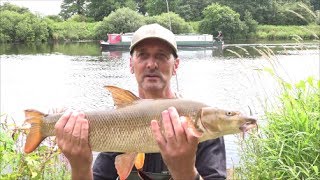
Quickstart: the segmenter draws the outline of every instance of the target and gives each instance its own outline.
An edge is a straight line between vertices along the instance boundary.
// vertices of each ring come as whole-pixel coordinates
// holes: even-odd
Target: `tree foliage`
[[[137,9],[136,8],[135,2],[133,0],[129,0],[125,1],[124,0],[120,1],[116,0],[103,0],[105,1],[97,0],[90,0],[92,1],[88,2],[87,11],[87,16],[92,18],[96,21],[102,21],[104,17],[107,17],[111,12],[123,7],[128,7],[133,10]]]
[[[253,20],[255,20],[260,24],[269,24],[290,25],[303,24],[302,21],[297,19],[298,22],[293,22],[295,16],[291,13],[291,20],[282,20],[283,17],[287,17],[289,15],[286,9],[289,7],[293,7],[296,11],[300,12],[299,9],[294,8],[296,3],[302,3],[307,4],[311,11],[319,10],[319,2],[316,0],[262,0],[188,0],[106,0],[102,1],[98,0],[64,0],[62,6],[61,5],[62,10],[60,14],[64,19],[70,18],[73,14],[83,15],[89,18],[93,18],[94,21],[102,21],[104,17],[107,17],[111,12],[123,7],[127,7],[144,15],[153,16],[161,15],[162,13],[173,12],[180,15],[184,19],[187,21],[201,21],[204,17],[203,10],[212,3],[218,3],[229,7],[236,12],[240,14],[240,18],[243,22],[246,14],[250,13]]]
[[[20,42],[41,41],[45,41],[48,39],[49,35],[48,31],[48,27],[45,21],[42,19],[28,12],[21,14],[17,12],[13,11],[6,10],[0,13],[1,24],[0,29],[0,42],[15,42],[19,41]]]
[[[204,16],[203,15],[202,13],[205,7],[206,7],[212,3],[212,0],[182,0],[179,2],[179,6],[176,8],[175,13],[179,14],[181,17],[188,21],[197,21],[202,20]]]
[[[169,0],[146,0],[146,4],[145,4],[148,15],[151,16],[159,15],[163,13],[167,13],[169,8],[169,11],[176,12],[176,10],[179,4],[180,0],[171,1]],[[168,1],[168,5],[167,7],[167,3]]]
[[[214,34],[215,35],[218,31],[222,31],[225,37],[227,37],[231,39],[233,39],[241,37],[242,31],[243,33],[245,29],[245,25],[240,19],[240,15],[234,11],[230,8],[226,6],[221,5],[217,3],[215,3],[211,5],[207,7],[206,7],[203,13],[204,15],[204,19],[200,22],[199,29],[200,33]]]
[[[271,19],[273,19],[274,13],[275,3],[274,5],[275,0],[254,0],[256,1],[248,0],[216,0],[218,3],[229,7],[235,11],[240,14],[242,21],[246,12],[250,12],[255,20],[262,24],[266,23]]]
[[[104,38],[106,37],[108,33],[119,33],[123,32],[123,33],[136,31],[139,27],[145,24],[145,20],[143,16],[137,12],[129,8],[121,8],[113,12],[108,16],[104,18],[102,22],[98,25],[97,24],[96,32],[98,37]]]
[[[2,5],[0,5],[0,12],[2,12],[6,10],[16,12],[20,14],[27,13],[31,13],[29,9],[24,7],[20,7],[9,3],[7,2]]]
[[[160,15],[156,16],[148,17],[146,20],[147,24],[156,23],[157,23],[167,28],[167,29],[171,29],[173,33],[178,34],[185,33],[189,33],[193,31],[191,25],[190,25],[182,18],[177,14],[172,12],[168,12],[170,13],[164,13]]]
[[[71,16],[76,14],[81,15],[85,15],[85,11],[86,9],[85,4],[86,6],[86,0],[63,0],[63,3],[61,5],[61,13],[60,11],[59,15],[64,18],[62,19],[67,19],[71,17]]]

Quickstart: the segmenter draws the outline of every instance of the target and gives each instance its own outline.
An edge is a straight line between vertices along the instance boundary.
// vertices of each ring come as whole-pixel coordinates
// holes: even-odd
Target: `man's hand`
[[[69,161],[72,169],[72,179],[92,179],[92,167],[91,169],[93,159],[92,156],[92,152],[89,146],[88,139],[88,135],[89,127],[88,122],[85,118],[84,112],[66,112],[58,121],[55,126],[55,131],[57,143],[62,152],[66,157]]]
[[[198,138],[192,135],[193,134],[189,131],[187,123],[184,117],[179,117],[179,116],[175,108],[171,107],[169,109],[162,112],[162,120],[164,131],[163,135],[161,131],[160,126],[156,120],[152,120],[151,125],[152,131],[155,138],[159,146],[162,157],[170,172],[173,179],[178,180],[183,179],[185,180],[190,179],[194,180],[197,174],[197,171],[195,167],[196,154],[198,142]]]

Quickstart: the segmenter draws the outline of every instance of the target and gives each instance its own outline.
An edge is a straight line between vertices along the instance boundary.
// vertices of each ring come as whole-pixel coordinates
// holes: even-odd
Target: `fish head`
[[[200,120],[202,127],[204,132],[208,132],[210,134],[218,134],[222,135],[233,134],[241,132],[245,132],[252,128],[257,127],[257,121],[255,118],[248,116],[244,115],[238,111],[230,111],[216,108],[212,107],[206,107],[201,109]]]

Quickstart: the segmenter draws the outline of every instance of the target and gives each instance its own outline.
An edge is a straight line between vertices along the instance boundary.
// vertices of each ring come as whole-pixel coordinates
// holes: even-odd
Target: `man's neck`
[[[176,95],[175,94],[170,88],[164,91],[144,91],[144,90],[139,88],[139,97],[143,99],[167,99],[176,98]]]

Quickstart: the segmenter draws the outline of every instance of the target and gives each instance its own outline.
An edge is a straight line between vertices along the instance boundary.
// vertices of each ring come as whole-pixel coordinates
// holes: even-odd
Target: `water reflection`
[[[102,51],[101,53],[102,57],[105,57],[107,59],[117,59],[122,58],[122,53],[127,51],[123,51],[115,50],[113,51]]]
[[[122,58],[124,53],[130,52],[129,50],[123,49],[108,51],[101,51],[100,47],[98,42],[83,42],[73,43],[41,43],[19,44],[0,44],[0,54],[12,55],[25,54],[61,54],[75,56],[94,56],[103,57],[97,60],[109,60]],[[192,51],[209,51],[212,57],[223,57],[227,58],[236,57],[259,57],[264,55],[264,54],[272,52],[272,54],[284,54],[288,55],[292,54],[296,54],[297,51],[308,50],[317,50],[319,47],[319,42],[312,42],[308,43],[297,43],[275,44],[226,44],[222,46],[209,47],[205,48],[189,47],[178,47],[179,51],[185,51],[183,52]]]
[[[92,42],[88,43],[88,42],[69,43],[65,42],[67,43],[32,43],[18,44],[20,43],[14,44],[0,44],[0,54],[5,54],[9,55],[18,54],[56,54],[75,55],[80,56],[78,55],[87,56],[98,56],[101,54],[99,50],[99,46],[98,42]]]

